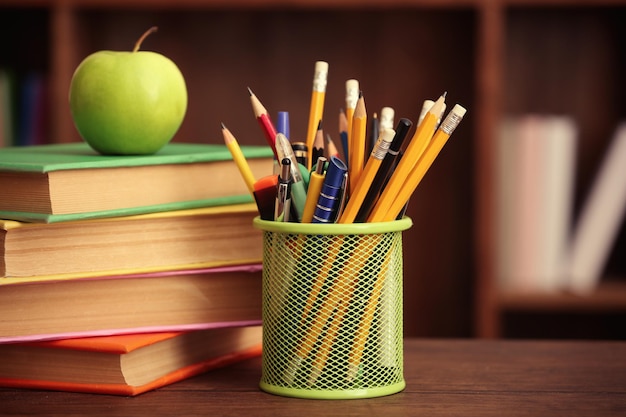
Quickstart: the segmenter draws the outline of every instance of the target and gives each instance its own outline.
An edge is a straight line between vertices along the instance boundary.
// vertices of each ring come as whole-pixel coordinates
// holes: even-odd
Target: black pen
[[[291,175],[290,168],[291,160],[288,158],[283,158],[281,162],[281,171],[278,180],[276,197],[274,219],[275,221],[288,222],[290,217],[291,201]]]

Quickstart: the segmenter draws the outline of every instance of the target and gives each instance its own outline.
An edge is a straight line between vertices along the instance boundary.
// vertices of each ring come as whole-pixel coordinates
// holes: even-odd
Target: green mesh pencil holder
[[[394,394],[404,389],[403,364],[402,299],[402,232],[412,226],[411,218],[405,217],[394,222],[346,224],[316,224],[284,223],[254,219],[254,226],[263,231],[263,343],[261,389],[272,394],[301,398],[334,399],[367,398]]]

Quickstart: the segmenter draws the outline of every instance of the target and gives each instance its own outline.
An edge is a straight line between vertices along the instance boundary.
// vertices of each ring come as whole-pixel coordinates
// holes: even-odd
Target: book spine
[[[578,293],[587,294],[594,290],[601,278],[602,273],[626,210],[626,176],[623,171],[626,164],[626,122],[618,127],[590,191],[584,204],[574,232],[568,258],[565,275],[569,282],[569,289]]]
[[[520,292],[551,292],[563,287],[562,271],[569,235],[572,211],[577,139],[577,128],[573,120],[566,116],[527,115],[522,117],[505,120],[501,126],[501,141],[498,151],[497,216],[496,239],[498,250],[496,263],[501,289]]]

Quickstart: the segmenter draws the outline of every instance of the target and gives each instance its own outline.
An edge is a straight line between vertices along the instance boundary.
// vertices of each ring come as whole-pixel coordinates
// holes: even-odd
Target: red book
[[[133,396],[221,367],[261,354],[262,326],[241,326],[182,332],[170,332],[93,337],[39,342],[0,345],[0,386],[6,387],[94,393]]]

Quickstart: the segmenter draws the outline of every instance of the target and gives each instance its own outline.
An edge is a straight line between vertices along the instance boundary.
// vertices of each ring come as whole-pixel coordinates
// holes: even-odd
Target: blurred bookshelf
[[[0,69],[9,68],[21,77],[34,72],[41,74],[46,94],[45,142],[68,142],[80,140],[71,121],[67,99],[72,72],[85,56],[100,49],[129,50],[148,27],[155,25],[160,29],[144,42],[143,49],[158,51],[175,60],[186,78],[189,91],[189,111],[175,140],[220,143],[220,121],[229,126],[243,144],[264,143],[250,109],[247,87],[251,87],[270,111],[290,110],[292,132],[305,132],[314,62],[322,59],[330,63],[325,119],[329,120],[327,131],[335,134],[337,113],[344,102],[344,80],[357,77],[365,94],[368,114],[391,105],[397,116],[416,120],[422,101],[448,91],[448,103],[460,103],[469,110],[467,116],[414,195],[407,213],[415,223],[404,235],[405,301],[405,335],[410,336],[447,336],[516,337],[516,325],[509,313],[525,316],[589,312],[599,321],[605,315],[626,311],[626,289],[621,284],[606,293],[601,288],[591,296],[503,294],[498,289],[494,266],[494,213],[493,164],[496,126],[504,115],[535,112],[572,114],[580,123],[581,133],[577,197],[585,193],[615,126],[626,114],[621,96],[626,60],[622,46],[626,40],[626,1],[608,0],[343,0],[229,0],[0,0]],[[610,266],[622,284],[626,278],[623,261],[614,256]],[[603,103],[600,111],[587,110],[596,103]],[[623,337],[620,329],[606,337]],[[581,48],[569,48],[573,39]]]

